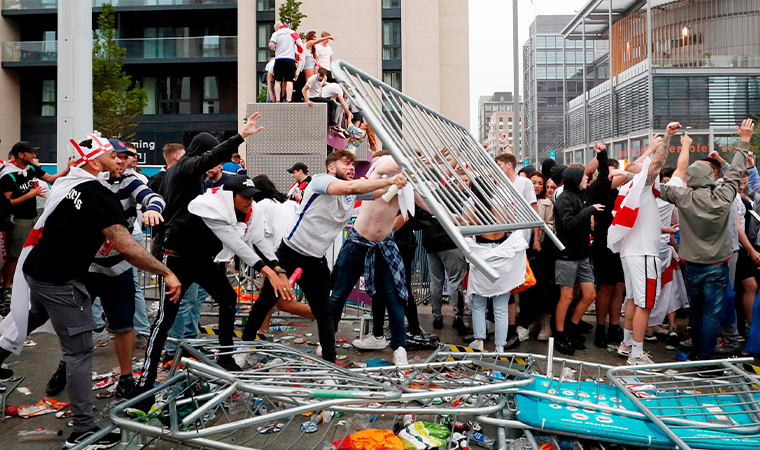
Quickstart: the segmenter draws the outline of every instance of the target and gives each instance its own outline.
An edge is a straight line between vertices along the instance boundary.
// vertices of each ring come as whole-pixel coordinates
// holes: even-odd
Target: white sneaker
[[[529,330],[523,327],[519,326],[518,326],[516,331],[517,331],[519,341],[521,342],[525,341],[529,339]]]
[[[628,365],[643,365],[656,364],[649,356],[648,352],[642,352],[640,357],[635,358],[631,355],[628,357],[627,362]]]
[[[406,351],[404,347],[398,347],[394,352],[393,357],[393,361],[395,366],[404,366],[408,365],[407,355]]]
[[[552,335],[551,326],[551,317],[546,315],[541,322],[541,329],[537,337],[538,341],[548,341]]]
[[[365,335],[363,339],[357,339],[352,341],[352,345],[358,349],[363,350],[382,350],[386,348],[387,344],[385,336],[379,338],[375,337],[372,333],[368,333],[370,334]]]
[[[620,342],[619,347],[618,345],[617,353],[622,356],[626,356],[627,357],[631,355],[632,347],[632,345],[629,345],[624,342]]]
[[[100,347],[104,347],[111,339],[109,334],[107,330],[105,328],[100,332],[92,331],[92,339],[94,348]]]
[[[483,341],[477,339],[475,340],[469,344],[469,348],[478,350],[482,350],[484,349],[483,345]]]
[[[504,346],[495,345],[495,352],[498,353],[503,353],[504,351]]]
[[[322,356],[322,347],[320,343],[317,347],[316,352],[315,351],[316,356],[321,358]]]

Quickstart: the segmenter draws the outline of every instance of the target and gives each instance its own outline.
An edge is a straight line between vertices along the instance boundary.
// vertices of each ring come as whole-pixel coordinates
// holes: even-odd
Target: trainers
[[[689,338],[685,340],[680,342],[680,346],[684,347],[685,348],[693,348],[693,343],[692,338]]]
[[[50,396],[56,396],[62,392],[65,388],[67,384],[66,371],[66,364],[64,361],[60,361],[58,368],[49,381],[46,388],[46,394]]]
[[[139,392],[136,385],[132,375],[130,374],[126,377],[120,377],[117,385],[115,389],[115,393],[116,397],[120,398],[129,399],[133,398],[137,396]]]
[[[0,366],[0,382],[4,382],[10,380],[13,376],[14,372],[10,369],[1,368]]]
[[[436,329],[442,329],[443,327],[443,318],[441,317],[435,317],[433,323],[433,327]]]
[[[571,344],[568,338],[562,332],[561,334],[558,332],[560,335],[555,338],[555,348],[561,353],[567,355],[573,355],[575,350]]]
[[[529,330],[523,327],[519,326],[517,328],[517,332],[518,338],[520,342],[523,342],[529,339]]]
[[[503,353],[504,351],[504,346],[496,345],[495,348],[495,352],[498,353]]]
[[[510,349],[510,350],[516,347],[520,344],[520,341],[517,333],[507,337],[507,339],[506,343],[504,347],[506,349]]]
[[[375,337],[371,332],[361,339],[357,339],[352,341],[352,345],[358,349],[363,350],[382,350],[386,348],[387,342],[385,336]]]
[[[616,344],[621,342],[624,337],[624,333],[622,329],[619,324],[610,324],[608,328],[607,335],[607,339],[608,343],[612,343]]]
[[[626,344],[627,343],[621,341],[617,349],[617,352],[619,355],[627,357],[631,355],[632,347],[632,345]]]
[[[644,339],[647,341],[657,341],[658,339],[654,332],[652,331],[647,331],[646,330]]]
[[[607,348],[608,343],[607,339],[607,335],[605,331],[604,325],[598,325],[595,332],[594,345],[599,348]]]
[[[640,356],[635,358],[631,355],[628,356],[627,363],[629,365],[644,365],[655,364],[653,360],[649,356],[648,352],[643,352]]]
[[[398,347],[393,354],[393,362],[395,366],[403,366],[408,365],[407,355],[406,351],[404,347]]]
[[[230,372],[238,372],[242,371],[239,365],[235,362],[233,358],[229,356],[223,356],[218,358],[217,362],[219,366],[226,370]]]
[[[120,443],[121,439],[121,431],[117,428],[87,446],[87,450],[91,450],[108,449],[113,447]],[[65,449],[69,449],[79,445],[90,438],[101,429],[97,426],[90,430],[83,432],[72,432],[65,442],[63,448]]]
[[[537,340],[542,341],[548,341],[552,335],[551,324],[551,317],[547,315],[542,319],[541,324],[541,329],[537,337]]]
[[[653,327],[653,331],[655,334],[662,335],[668,335],[669,333],[669,328],[664,325],[660,324]]]
[[[457,331],[460,336],[465,335],[469,331],[469,327],[466,325],[461,317],[456,317],[452,324],[452,327]]]
[[[140,334],[137,334],[135,338],[134,348],[139,349],[143,349],[147,348],[148,342],[148,337],[144,335]]]
[[[668,333],[669,340],[670,339],[677,339],[679,338],[678,331],[676,328],[669,328]]]
[[[725,340],[721,339],[717,344],[715,350],[715,354],[732,354],[737,353],[740,349],[739,342],[732,342]]]
[[[95,348],[100,347],[104,347],[111,339],[109,334],[107,330],[103,329],[101,332],[93,331],[92,339],[93,341],[93,345]]]
[[[469,344],[468,347],[472,349],[478,350],[482,350],[484,349],[482,340],[475,340]]]

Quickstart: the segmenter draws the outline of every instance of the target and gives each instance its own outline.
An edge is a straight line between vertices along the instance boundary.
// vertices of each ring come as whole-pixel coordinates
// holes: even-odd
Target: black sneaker
[[[605,333],[604,325],[597,325],[594,341],[594,345],[599,348],[607,348],[608,343],[607,336],[606,331]]]
[[[64,361],[60,361],[58,368],[47,384],[46,394],[50,396],[55,396],[61,393],[65,388],[67,384],[66,373],[66,364]]]
[[[624,334],[622,328],[618,325],[614,325],[610,324],[607,333],[607,339],[608,343],[618,344],[623,340]]]
[[[231,372],[238,372],[243,371],[234,360],[231,356],[221,356],[217,361],[218,365],[224,369]]]
[[[116,446],[121,440],[121,431],[117,428],[104,436],[91,443],[86,448],[89,450],[108,449]],[[72,432],[65,442],[63,448],[68,449],[72,448],[91,438],[96,433],[101,430],[97,426],[90,430],[83,432]]]
[[[139,393],[137,387],[133,378],[131,374],[126,377],[120,377],[117,385],[115,389],[115,393],[116,397],[126,399],[130,399],[136,397]]]
[[[595,326],[591,324],[582,320],[576,326],[577,332],[580,333],[584,333],[584,334],[591,331],[594,327]]]
[[[4,382],[8,381],[12,378],[14,374],[13,370],[10,369],[0,368],[0,382]]]
[[[504,348],[506,350],[510,350],[516,348],[520,343],[517,333],[513,334],[515,335],[508,335]]]
[[[443,327],[443,317],[435,317],[433,323],[433,327],[436,329],[442,329]]]
[[[464,323],[462,318],[460,317],[456,317],[452,324],[452,327],[457,331],[460,336],[466,335],[469,331],[469,327]]]
[[[561,353],[567,355],[573,355],[575,350],[566,336],[563,333],[555,339],[555,348]],[[560,332],[555,333],[560,335]]]

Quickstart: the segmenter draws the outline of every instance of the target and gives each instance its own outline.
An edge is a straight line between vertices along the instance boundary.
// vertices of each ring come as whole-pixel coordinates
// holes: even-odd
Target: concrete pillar
[[[238,102],[237,106],[238,116],[238,126],[241,127],[246,116],[247,104],[256,102],[258,94],[257,59],[257,47],[256,32],[257,28],[256,17],[256,1],[239,1],[237,21],[238,37],[237,47],[238,57]],[[239,152],[245,159],[246,147],[243,143],[239,148]]]
[[[93,107],[92,68],[93,37],[91,28],[92,6],[90,1],[70,0],[58,0],[58,45],[57,80],[57,163],[59,172],[67,166],[69,156],[67,145],[70,139],[83,139],[85,135],[93,130]]]
[[[0,105],[4,105],[0,110],[0,159],[4,159],[13,144],[20,140],[20,80],[18,72],[13,69],[0,69]],[[7,17],[0,16],[0,43],[9,42],[14,42],[20,40],[19,28],[15,22]]]

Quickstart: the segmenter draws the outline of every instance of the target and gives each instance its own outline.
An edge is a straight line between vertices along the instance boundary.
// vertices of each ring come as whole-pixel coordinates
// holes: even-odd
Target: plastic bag
[[[340,450],[405,450],[404,445],[400,439],[394,435],[391,430],[384,430],[371,429],[361,431],[348,435],[345,439],[334,441],[333,444]]]
[[[522,285],[519,286],[511,291],[512,294],[518,294],[527,290],[532,287],[536,284],[536,279],[534,275],[529,262],[526,257],[526,269],[525,280]]]
[[[398,436],[404,444],[404,450],[428,450],[444,446],[450,435],[450,431],[443,425],[424,422],[415,422],[408,426],[400,432]]]
[[[22,406],[18,408],[18,414],[20,417],[27,418],[34,417],[59,411],[69,405],[69,402],[61,402],[45,397],[43,397],[41,401],[34,405]]]

